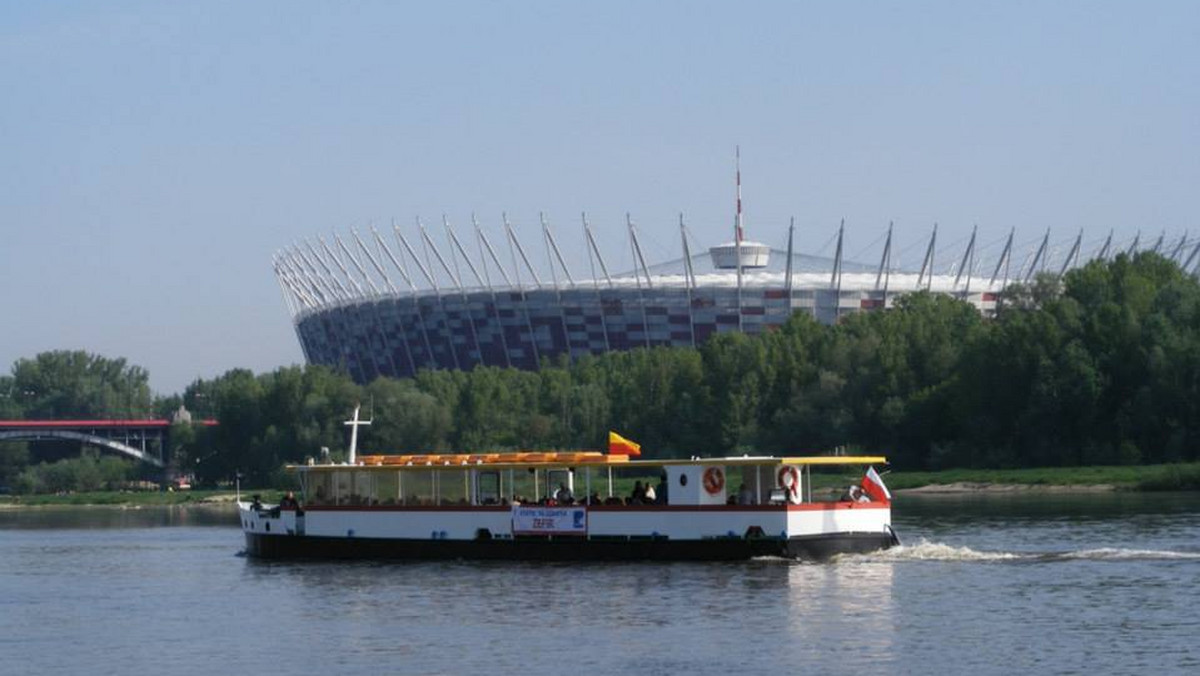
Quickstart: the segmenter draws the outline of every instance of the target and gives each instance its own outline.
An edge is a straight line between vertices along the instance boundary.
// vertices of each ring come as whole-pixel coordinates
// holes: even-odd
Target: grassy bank
[[[1064,468],[1042,468],[1005,470],[969,469],[958,469],[935,472],[911,472],[897,471],[887,474],[886,481],[889,487],[898,490],[944,485],[963,484],[990,486],[1003,485],[1037,487],[1064,486],[1070,487],[1111,486],[1120,490],[1155,491],[1200,490],[1200,463],[1139,466],[1095,466]]]
[[[1119,490],[1146,491],[1183,491],[1200,490],[1200,463],[1140,466],[1095,466],[1068,468],[1044,468],[1001,470],[977,469],[958,469],[933,472],[892,471],[886,474],[885,480],[890,489],[901,490],[940,486],[953,486],[964,492],[1007,486],[1036,488],[1067,487],[1080,488],[1109,486]],[[0,496],[0,506],[106,505],[139,506],[230,503],[235,494],[227,489],[167,492],[131,491],[84,492],[55,495]],[[813,488],[838,492],[850,483],[855,483],[861,475],[843,473],[814,475]],[[276,502],[281,493],[275,490],[245,489],[243,495],[261,494],[266,502]],[[633,478],[622,478],[617,481],[617,495],[627,495],[631,489]],[[603,487],[597,484],[594,488],[603,492]],[[577,485],[578,492],[582,495],[582,485]]]
[[[148,506],[232,503],[235,493],[227,489],[218,490],[196,490],[169,492],[147,491],[105,491],[58,494],[41,494],[14,496],[0,496],[0,506],[104,505],[127,506]],[[247,496],[253,493],[260,493],[265,497],[274,497],[276,491],[242,491]]]

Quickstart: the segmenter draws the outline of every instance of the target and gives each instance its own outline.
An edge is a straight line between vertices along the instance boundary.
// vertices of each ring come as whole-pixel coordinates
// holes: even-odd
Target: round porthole
[[[681,474],[679,478],[679,482],[681,486],[686,486],[687,484],[687,475],[685,474]]]

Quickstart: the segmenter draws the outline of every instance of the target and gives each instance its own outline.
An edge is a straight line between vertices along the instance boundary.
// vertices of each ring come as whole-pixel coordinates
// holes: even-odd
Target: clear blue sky
[[[1200,170],[1200,2],[543,2],[319,3],[297,2],[3,2],[0,11],[0,368],[47,349],[83,349],[128,359],[150,370],[154,389],[167,394],[236,366],[261,371],[302,359],[271,269],[271,254],[299,238],[418,216],[437,222],[443,212],[462,227],[474,210],[494,232],[503,209],[533,238],[538,210],[547,211],[567,249],[579,253],[578,212],[587,209],[614,267],[628,267],[622,214],[632,211],[655,258],[678,256],[676,214],[685,211],[694,232],[708,244],[728,237],[732,213],[732,153],[742,147],[746,220],[751,236],[782,245],[788,216],[796,215],[802,251],[818,250],[845,217],[851,254],[873,242],[894,218],[901,247],[915,243],[938,220],[947,243],[963,239],[976,222],[986,243],[1017,227],[1019,242],[1050,229],[1068,240],[1082,226],[1087,239],[1195,231]]]

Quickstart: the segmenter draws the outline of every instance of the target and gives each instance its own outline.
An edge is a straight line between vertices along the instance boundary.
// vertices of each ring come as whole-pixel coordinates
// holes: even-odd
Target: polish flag
[[[872,500],[882,502],[889,502],[892,496],[890,492],[884,484],[883,480],[873,467],[870,467],[861,481],[861,486],[864,491]]]

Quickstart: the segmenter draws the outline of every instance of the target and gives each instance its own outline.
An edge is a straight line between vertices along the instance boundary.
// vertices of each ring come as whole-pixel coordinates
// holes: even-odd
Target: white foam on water
[[[929,542],[923,540],[915,544],[898,546],[872,553],[855,555],[843,555],[836,557],[836,561],[875,562],[927,561],[978,562],[1007,561],[1024,559],[1027,555],[1004,552],[992,552],[975,550],[965,546],[957,547],[941,543]]]
[[[1166,550],[1156,550],[1113,548],[1098,548],[1051,555],[1053,557],[1068,560],[1200,560],[1200,552],[1181,552]]]
[[[1200,561],[1200,552],[1119,548],[1098,548],[1061,552],[1021,552],[983,551],[964,546],[960,547],[923,540],[911,545],[905,545],[866,554],[851,554],[835,556],[833,561],[839,563],[928,561],[951,562],[1041,562],[1074,561],[1186,560]]]

